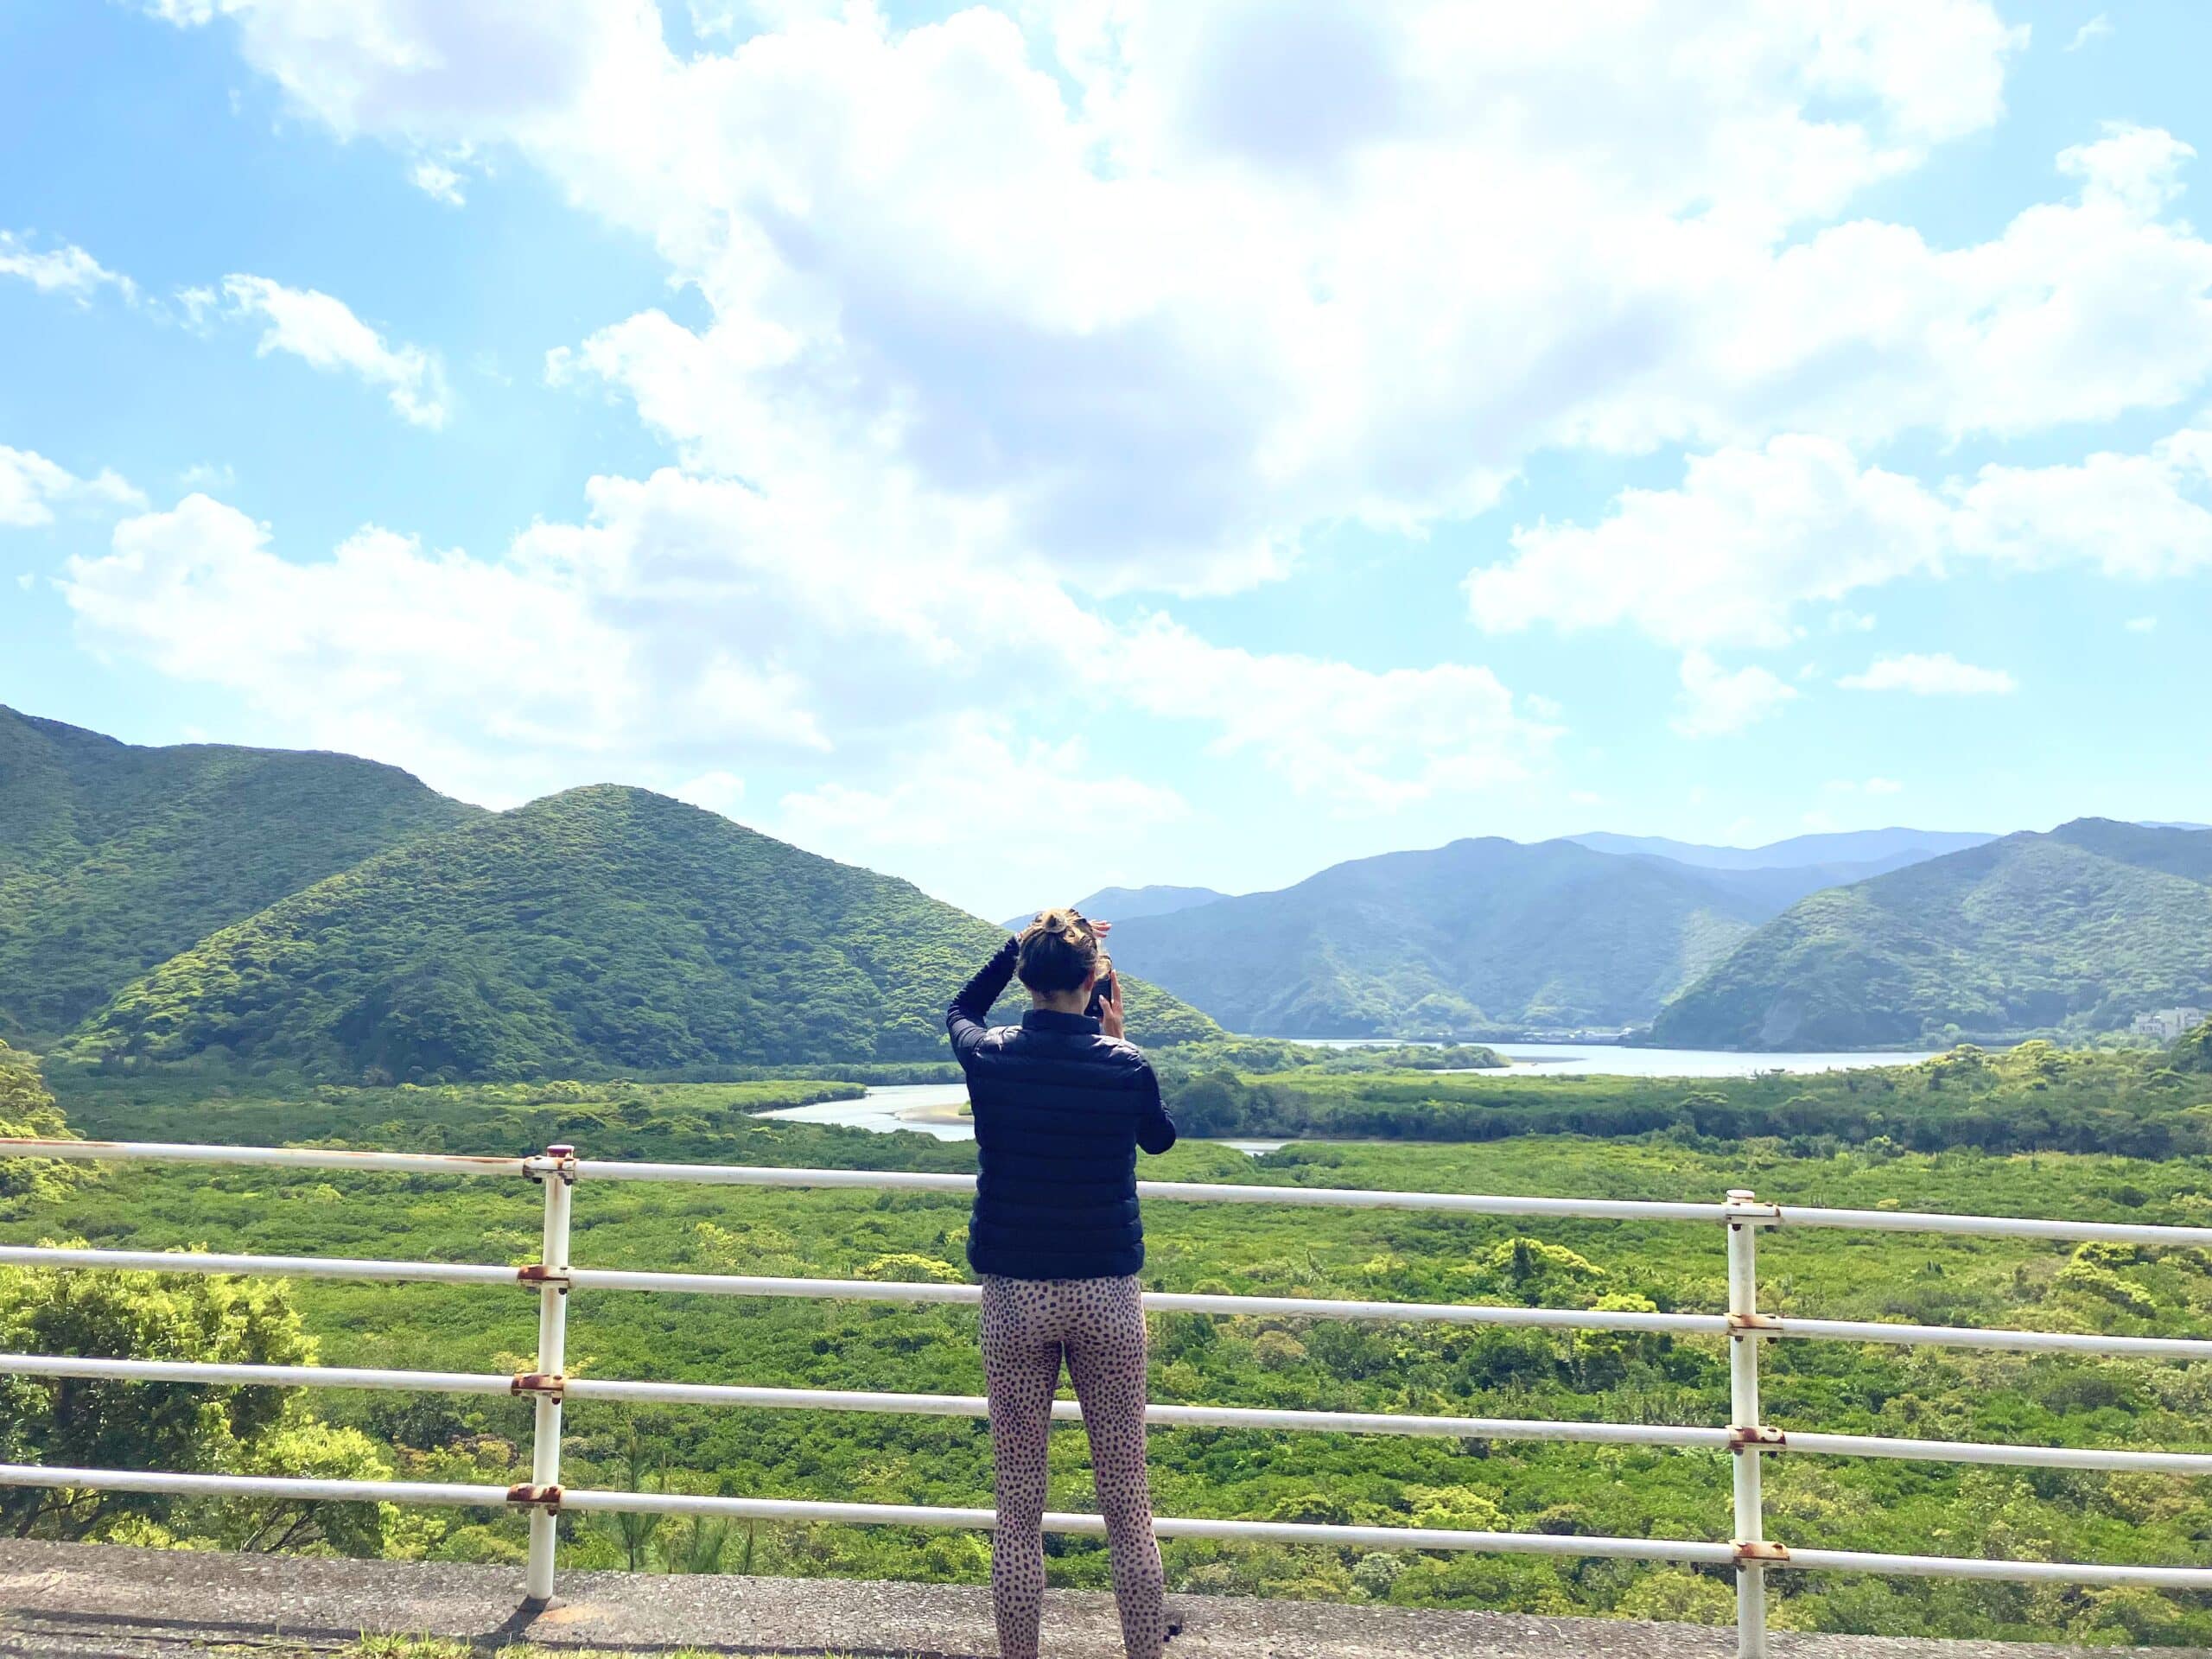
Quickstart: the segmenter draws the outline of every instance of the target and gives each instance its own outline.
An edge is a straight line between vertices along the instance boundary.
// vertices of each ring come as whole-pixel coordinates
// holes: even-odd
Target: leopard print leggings
[[[1046,1502],[1049,1414],[1065,1355],[1088,1433],[1097,1496],[1109,1530],[1111,1573],[1128,1659],[1160,1659],[1166,1636],[1162,1567],[1153,1532],[1145,1446],[1147,1338],[1137,1278],[1035,1281],[985,1275],[982,1281],[982,1338],[996,1476],[998,1525],[995,1535],[991,1577],[1001,1659],[1038,1659],[1045,1573],[1041,1521]]]

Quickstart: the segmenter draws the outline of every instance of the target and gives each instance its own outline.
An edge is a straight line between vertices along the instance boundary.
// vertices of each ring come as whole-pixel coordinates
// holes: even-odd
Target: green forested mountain
[[[1784,1049],[1911,1044],[1957,1030],[1992,1035],[2044,1029],[2113,1030],[2149,1008],[2203,1001],[2212,988],[2212,833],[2082,819],[2046,834],[2021,834],[1806,899],[1759,930],[1661,1014],[1651,1035],[1661,1045]]]
[[[640,790],[604,785],[571,791],[385,852],[213,936],[130,987],[64,1050],[82,1059],[181,1058],[207,1054],[297,1065],[323,1076],[476,1077],[772,1063],[938,1058],[944,1052],[941,1014],[950,993],[1004,934],[897,880],[810,855],[701,810]],[[1147,988],[1130,986],[1132,1036],[1159,1045],[1220,1033],[1209,1020]]]
[[[1491,837],[1339,864],[1287,889],[1227,899],[1170,914],[1117,921],[1112,941],[1116,960],[1242,1032],[1302,1036],[1443,1035],[1532,1027],[1618,1026],[1650,1018],[1666,999],[1808,887],[1800,872],[1699,870],[1654,857],[1608,855],[1561,840],[1529,846]]]
[[[209,745],[143,747],[0,707],[0,1037],[44,1041],[75,1026],[134,977],[213,931],[396,842],[463,823],[480,810],[437,794],[401,770],[348,756]]]

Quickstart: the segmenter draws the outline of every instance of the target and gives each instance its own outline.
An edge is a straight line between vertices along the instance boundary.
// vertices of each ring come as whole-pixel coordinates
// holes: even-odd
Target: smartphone
[[[1103,971],[1094,988],[1094,992],[1087,1011],[1090,1018],[1099,1018],[1106,1004],[1112,999],[1115,990],[1113,973],[1109,963]]]

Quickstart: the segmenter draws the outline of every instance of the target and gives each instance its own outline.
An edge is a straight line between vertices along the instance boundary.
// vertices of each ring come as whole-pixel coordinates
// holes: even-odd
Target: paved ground
[[[888,1659],[987,1659],[995,1653],[987,1594],[976,1587],[726,1577],[677,1578],[605,1573],[564,1574],[562,1599],[534,1617],[519,1607],[519,1573],[498,1567],[249,1557],[0,1541],[0,1656],[175,1659],[219,1647],[235,1654],[308,1655],[345,1646],[365,1632],[459,1637],[492,1648],[514,1642],[639,1651],[687,1646],[746,1655],[834,1653]],[[1173,1610],[1185,1629],[1170,1649],[1171,1659],[1575,1659],[1613,1654],[1643,1659],[1726,1659],[1735,1652],[1732,1633],[1693,1627],[1177,1597]],[[2082,1650],[2036,1646],[1780,1635],[1772,1639],[1777,1659],[2032,1659]],[[1052,1592],[1047,1612],[1047,1650],[1053,1659],[1122,1659],[1108,1599],[1097,1595]],[[2165,1649],[2158,1659],[2212,1659],[2202,1650]]]

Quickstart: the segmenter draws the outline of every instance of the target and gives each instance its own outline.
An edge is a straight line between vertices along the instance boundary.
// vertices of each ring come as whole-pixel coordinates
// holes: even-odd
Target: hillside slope
[[[1661,1014],[1650,1036],[1659,1045],[1757,1048],[1821,1048],[1917,1043],[1952,1027],[1991,1035],[2051,1028],[2093,1031],[2117,1028],[2142,1009],[2202,1001],[2212,988],[2212,833],[2158,829],[2085,818],[2046,834],[2021,834],[1807,899],[1763,927]]]
[[[1340,864],[1281,891],[1244,895],[1166,915],[1116,921],[1115,959],[1242,1033],[1302,1036],[1467,1035],[1528,1027],[1616,1027],[1650,1018],[1666,999],[1803,891],[1790,873],[1696,871],[1662,859],[1605,855],[1563,841],[1526,845],[1491,837]]]
[[[65,1048],[77,1058],[172,1059],[210,1053],[292,1063],[327,1077],[492,1077],[728,1065],[942,1058],[942,1008],[1004,933],[896,880],[808,854],[710,813],[642,790],[605,785],[569,791],[385,853],[288,899],[174,958],[126,991]],[[1211,1021],[1144,986],[1131,985],[1131,1035],[1153,1045],[1218,1034]]]
[[[42,1043],[73,1027],[138,975],[213,931],[390,846],[480,817],[480,810],[441,796],[399,769],[347,756],[208,745],[143,747],[0,707],[0,1038]]]

